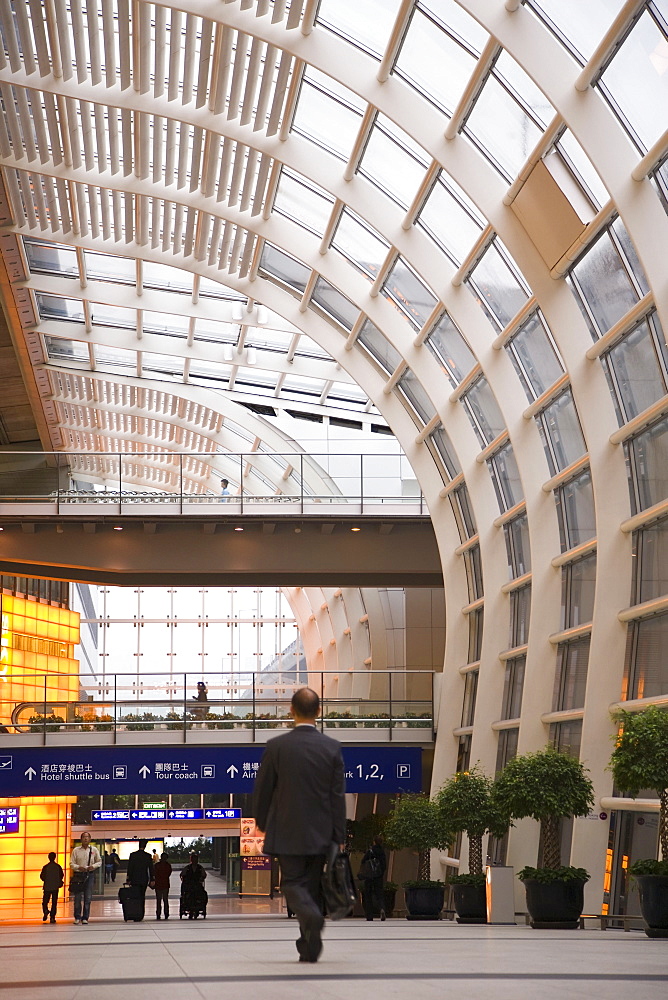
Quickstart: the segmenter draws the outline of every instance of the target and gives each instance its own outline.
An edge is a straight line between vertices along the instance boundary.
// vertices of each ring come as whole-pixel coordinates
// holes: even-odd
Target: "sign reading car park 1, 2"
[[[93,747],[59,748],[45,747],[4,749],[0,755],[0,796],[121,794],[130,793],[166,794],[171,793],[251,792],[263,753],[263,747],[148,746],[144,748],[119,746]],[[342,748],[345,766],[346,790],[352,792],[421,791],[421,748],[353,747],[346,746]]]

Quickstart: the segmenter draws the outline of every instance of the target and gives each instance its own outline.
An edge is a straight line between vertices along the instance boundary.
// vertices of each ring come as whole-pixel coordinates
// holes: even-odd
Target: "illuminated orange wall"
[[[65,703],[77,700],[79,687],[79,663],[74,657],[74,646],[79,642],[80,634],[79,613],[20,597],[1,595],[0,600],[0,724],[9,726],[14,705],[25,702],[32,703],[44,702],[46,689],[46,704],[57,702]],[[67,711],[47,708],[47,714],[55,713],[65,717]],[[43,709],[35,708],[35,714],[43,714]],[[26,723],[31,712],[25,715]]]
[[[26,710],[21,720],[27,723],[31,714],[42,714],[46,690],[47,713],[67,717],[67,703],[77,701],[79,690],[79,662],[74,657],[74,647],[79,641],[79,613],[22,597],[0,594],[0,724],[11,728],[11,717],[15,705],[26,702],[35,707]],[[55,851],[69,882],[69,865],[72,805],[77,801],[75,796],[0,798],[0,807],[20,805],[19,833],[0,835],[0,907],[5,909],[41,901],[42,887],[39,874],[51,851]]]
[[[0,807],[11,807],[20,803],[19,832],[15,834],[0,835],[0,911],[21,906],[25,903],[42,901],[42,884],[39,875],[43,865],[47,863],[49,851],[56,851],[57,862],[61,864],[69,882],[69,859],[71,847],[71,814],[75,796],[46,797],[0,798]],[[65,898],[63,889],[58,903]]]

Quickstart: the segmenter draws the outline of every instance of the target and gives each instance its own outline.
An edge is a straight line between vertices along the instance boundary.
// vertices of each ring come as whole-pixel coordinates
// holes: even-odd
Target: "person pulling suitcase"
[[[147,839],[139,839],[138,850],[130,854],[127,867],[126,885],[119,890],[119,900],[122,904],[125,920],[141,921],[144,916],[145,895],[147,887],[154,888],[152,856],[146,851]]]

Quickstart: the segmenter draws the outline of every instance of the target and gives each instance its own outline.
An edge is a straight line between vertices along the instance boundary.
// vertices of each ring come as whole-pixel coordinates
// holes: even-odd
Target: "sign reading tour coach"
[[[112,746],[79,748],[22,748],[0,755],[0,796],[71,794],[79,795],[136,793],[161,794],[231,792],[252,792],[255,778],[261,762],[263,747],[131,747]],[[376,792],[421,791],[421,748],[347,747],[343,748],[347,792]]]

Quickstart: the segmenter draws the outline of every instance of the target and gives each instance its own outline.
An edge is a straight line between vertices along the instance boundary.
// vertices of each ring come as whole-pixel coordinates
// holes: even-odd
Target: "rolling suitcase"
[[[138,922],[144,919],[144,889],[140,886],[135,886],[126,884],[119,889],[118,898],[122,906],[124,921],[133,921]]]

